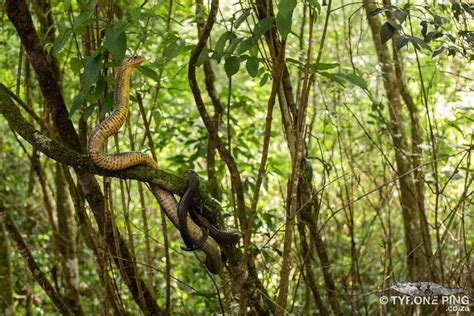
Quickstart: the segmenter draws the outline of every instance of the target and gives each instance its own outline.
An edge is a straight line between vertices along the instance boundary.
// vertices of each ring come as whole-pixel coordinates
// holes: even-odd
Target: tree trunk
[[[381,64],[383,81],[389,108],[389,112],[391,121],[389,127],[395,151],[396,171],[399,180],[400,192],[400,200],[404,225],[407,260],[407,264],[410,281],[420,281],[426,279],[430,275],[435,282],[434,269],[430,268],[431,248],[429,239],[423,238],[423,216],[419,216],[422,212],[419,202],[421,198],[413,181],[412,166],[406,155],[409,151],[406,133],[404,126],[404,121],[398,84],[392,57],[387,44],[382,44],[380,35],[381,23],[379,16],[368,17],[368,22],[372,35],[379,63]],[[364,0],[364,7],[367,13],[369,13],[377,8],[376,3],[366,0]]]
[[[77,255],[76,236],[76,232],[74,228],[75,221],[74,216],[69,198],[67,186],[62,166],[58,163],[56,165],[56,207],[58,222],[58,234],[61,268],[65,285],[65,293],[64,297],[67,303],[71,308],[72,312],[78,315],[83,315],[82,309],[80,304],[79,295],[79,271]]]
[[[10,260],[10,248],[9,243],[3,223],[0,223],[0,294],[0,315],[10,316],[14,315],[13,293],[12,278],[12,274]]]

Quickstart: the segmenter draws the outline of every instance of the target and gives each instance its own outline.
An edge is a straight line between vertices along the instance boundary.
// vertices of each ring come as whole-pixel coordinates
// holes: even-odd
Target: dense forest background
[[[100,315],[292,314],[331,315],[428,312],[444,311],[441,307],[380,305],[379,296],[393,294],[389,288],[396,282],[432,281],[449,288],[474,289],[473,163],[474,107],[473,24],[474,8],[466,2],[446,1],[359,2],[303,0],[209,1],[1,0],[0,66],[0,315],[50,315],[55,314]],[[167,220],[147,185],[152,182],[180,197],[186,186],[186,170],[195,169],[201,178],[200,201],[206,213],[221,229],[238,229],[243,237],[235,247],[221,247],[226,264],[218,276],[205,271],[203,252],[185,252],[179,231]],[[103,171],[87,158],[87,140],[94,127],[113,110],[116,72],[123,58],[137,54],[147,59],[132,75],[130,114],[126,125],[108,143],[109,153],[140,150],[155,156],[160,169],[137,167],[121,171]]]

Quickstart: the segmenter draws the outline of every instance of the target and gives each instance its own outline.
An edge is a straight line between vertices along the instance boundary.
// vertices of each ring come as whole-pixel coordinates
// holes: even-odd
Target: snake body
[[[107,139],[118,132],[128,116],[128,109],[130,86],[130,80],[133,69],[143,62],[144,58],[140,56],[132,56],[124,59],[118,72],[114,96],[114,108],[111,114],[98,125],[94,130],[89,140],[88,152],[94,163],[99,167],[108,170],[120,170],[142,164],[157,169],[157,164],[155,160],[146,154],[139,152],[128,152],[113,154],[107,154],[102,149]],[[178,215],[178,204],[173,195],[169,192],[152,183],[149,183],[151,191],[158,201],[163,210],[174,226],[180,229],[180,223]],[[200,248],[206,255],[206,259],[205,264],[209,271],[216,274],[221,270],[222,262],[220,247],[212,237],[208,237]],[[196,245],[203,240],[203,233],[200,227],[194,223],[191,217],[187,215],[186,220],[189,236],[193,244]]]
[[[187,247],[185,250],[193,250],[200,247],[197,245],[193,246],[189,239],[189,235],[188,228],[184,220],[188,214],[190,214],[194,222],[202,228],[206,234],[208,234],[214,238],[220,245],[227,246],[233,246],[238,242],[241,236],[240,232],[236,230],[231,230],[223,231],[218,229],[210,223],[208,219],[203,216],[196,211],[196,206],[193,201],[195,199],[198,192],[199,184],[199,178],[196,172],[192,170],[188,170],[188,181],[187,188],[182,197],[178,205],[178,214],[180,222],[185,225],[180,225],[180,229],[182,237],[185,242]]]
[[[180,227],[181,236],[187,247],[182,247],[183,250],[189,251],[193,251],[199,249],[203,245],[209,234],[208,230],[203,231],[204,235],[202,239],[199,243],[194,245],[190,237],[189,230],[186,219],[189,213],[190,215],[193,208],[193,200],[196,195],[198,191],[199,183],[199,179],[197,175],[193,170],[189,170],[188,175],[188,182],[187,187],[185,191],[178,204],[178,215]]]

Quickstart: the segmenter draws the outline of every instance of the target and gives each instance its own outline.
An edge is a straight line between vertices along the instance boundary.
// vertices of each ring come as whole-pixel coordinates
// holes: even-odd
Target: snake
[[[237,230],[231,230],[223,231],[218,229],[210,223],[208,219],[196,211],[197,206],[195,205],[194,200],[197,196],[199,185],[199,177],[194,170],[188,170],[188,181],[186,189],[178,205],[178,212],[179,222],[181,223],[180,228],[181,235],[187,247],[182,247],[183,250],[188,251],[192,251],[200,248],[205,241],[205,238],[209,235],[215,239],[221,246],[233,246],[238,242],[241,236],[240,232]],[[186,220],[185,219],[188,214],[190,214],[192,219],[200,226],[203,231],[204,235],[201,241],[197,244],[193,245],[190,239]]]
[[[115,171],[121,170],[139,165],[143,165],[148,166],[154,169],[158,168],[157,163],[152,157],[144,153],[135,151],[123,152],[112,154],[106,153],[103,149],[108,138],[118,132],[125,122],[129,111],[129,96],[131,83],[131,74],[134,69],[144,62],[145,58],[142,56],[133,56],[124,58],[117,73],[116,84],[114,91],[114,107],[111,113],[98,125],[94,129],[89,139],[88,148],[88,152],[91,159],[98,167],[106,170]],[[154,183],[148,182],[150,190],[157,200],[166,215],[179,231],[181,226],[187,227],[186,237],[189,238],[187,246],[196,245],[206,254],[205,266],[211,273],[216,274],[220,272],[222,265],[222,258],[220,246],[212,236],[206,236],[204,230],[194,222],[187,210],[181,224],[178,213],[178,203],[173,194],[163,189]],[[183,205],[188,204],[190,199],[194,193],[187,194],[189,197]],[[194,190],[193,186],[185,191]],[[186,225],[181,225],[184,220]]]

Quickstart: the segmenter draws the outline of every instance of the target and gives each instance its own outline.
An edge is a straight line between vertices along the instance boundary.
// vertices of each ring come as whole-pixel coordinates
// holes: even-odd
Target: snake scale
[[[198,248],[206,254],[205,265],[210,272],[216,274],[221,270],[222,259],[220,247],[216,240],[223,245],[233,245],[239,240],[240,234],[236,232],[224,232],[217,229],[204,217],[195,211],[192,202],[197,191],[198,182],[188,175],[188,187],[179,206],[173,194],[152,183],[149,183],[150,190],[158,201],[164,212],[174,225],[180,230],[187,247],[193,249]],[[152,157],[140,152],[127,152],[112,154],[104,153],[103,148],[108,138],[118,132],[126,120],[129,110],[129,99],[131,72],[145,60],[140,56],[132,56],[124,59],[118,72],[114,94],[114,108],[111,114],[96,127],[89,139],[88,151],[91,158],[98,167],[108,170],[120,170],[139,165],[146,165],[157,170],[157,163]],[[208,231],[210,236],[205,235]]]

